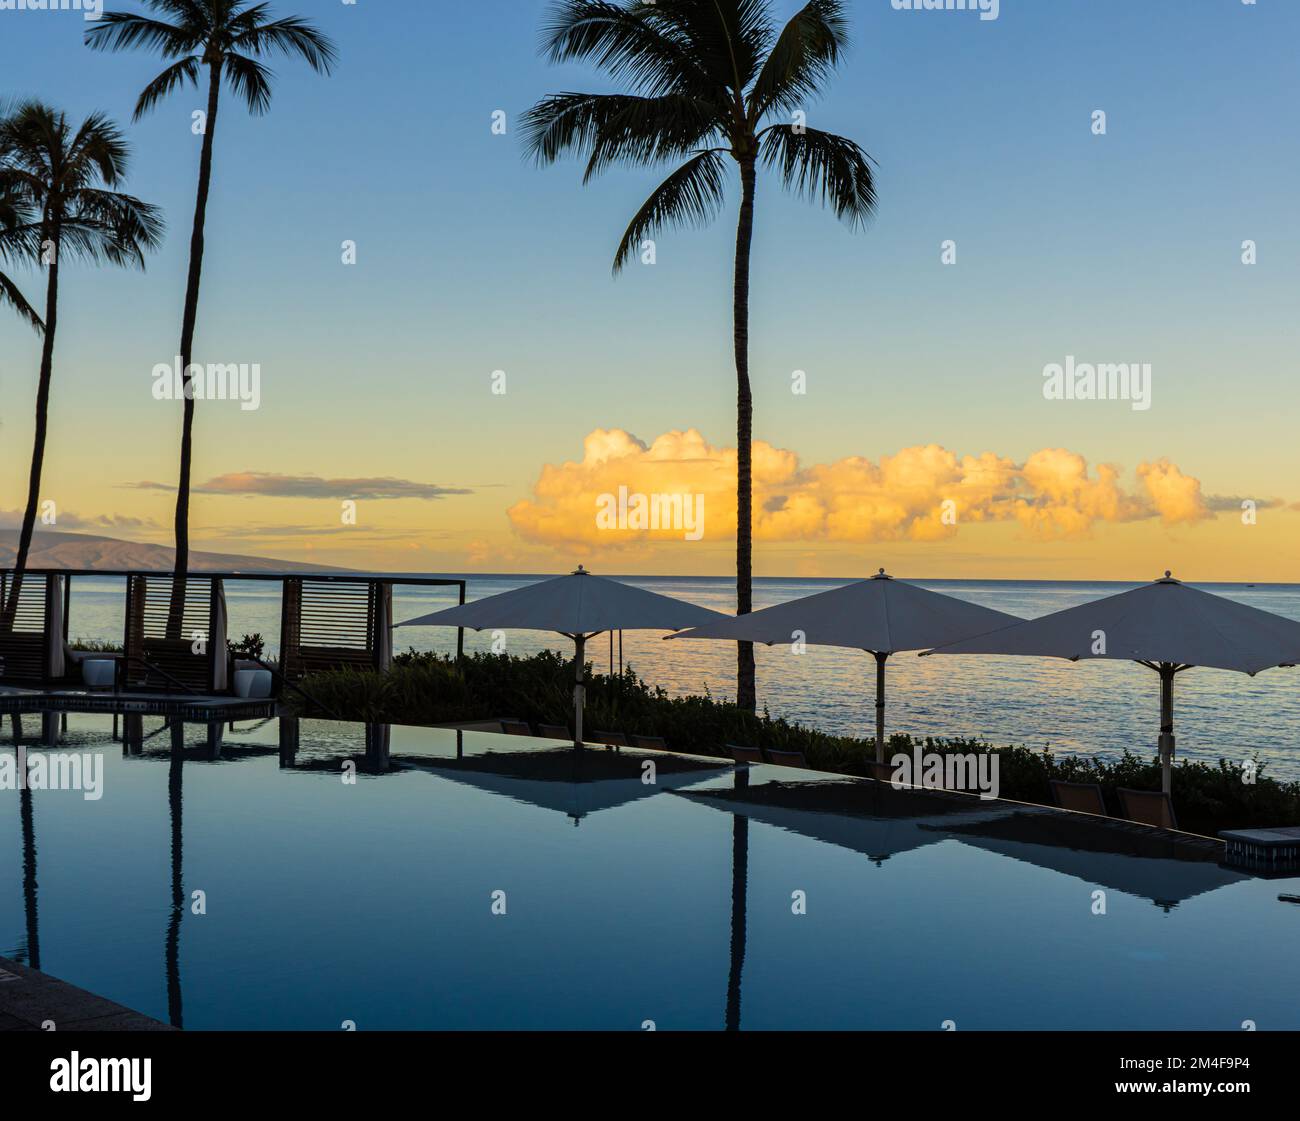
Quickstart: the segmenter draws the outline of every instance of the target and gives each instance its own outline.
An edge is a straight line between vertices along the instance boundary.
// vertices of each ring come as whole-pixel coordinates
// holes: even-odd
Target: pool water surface
[[[3,723],[0,754],[87,753],[102,755],[102,797],[75,790],[0,790],[0,835],[15,858],[0,862],[0,952],[156,1018],[192,1029],[922,1029],[1237,1029],[1250,1020],[1261,1030],[1299,1028],[1300,908],[1277,897],[1300,892],[1300,879],[1260,879],[1220,866],[1213,848],[1126,825],[1011,803],[893,789],[867,781],[643,751],[573,751],[555,742],[449,730],[273,720],[232,726],[168,725],[162,719],[32,715]]]

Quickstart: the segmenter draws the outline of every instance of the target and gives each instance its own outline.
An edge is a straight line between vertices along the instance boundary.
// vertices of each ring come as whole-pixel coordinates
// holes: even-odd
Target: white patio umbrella
[[[1172,691],[1174,675],[1195,666],[1233,670],[1253,675],[1266,668],[1295,665],[1300,659],[1300,623],[1184,585],[1167,571],[1162,579],[1128,591],[989,633],[938,646],[925,654],[983,654],[1057,657],[1075,661],[1098,658],[1132,660],[1159,673],[1161,686],[1161,723],[1158,743],[1162,764],[1162,787],[1165,795],[1171,792],[1171,767],[1174,750]]]
[[[861,649],[873,655],[876,662],[876,760],[885,762],[885,668],[887,659],[894,653],[924,649],[1020,622],[1019,618],[890,578],[882,568],[876,577],[670,636],[755,642],[770,645],[794,642]]]
[[[594,576],[580,566],[575,572],[400,623],[396,626],[451,626],[481,631],[485,629],[515,629],[555,631],[575,642],[575,747],[582,746],[582,724],[585,695],[585,643],[606,630],[676,630],[727,618],[714,611],[606,578]]]

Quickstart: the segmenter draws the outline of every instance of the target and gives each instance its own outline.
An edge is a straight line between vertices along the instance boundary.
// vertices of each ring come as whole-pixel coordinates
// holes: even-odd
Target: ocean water
[[[1126,749],[1154,756],[1159,719],[1158,679],[1150,669],[1123,662],[1072,663],[1036,658],[957,657],[925,658],[900,653],[889,660],[887,728],[890,733],[972,737],[1062,752],[1114,756]],[[1258,756],[1272,778],[1300,779],[1300,669],[1274,669],[1255,676],[1198,668],[1179,675],[1175,687],[1175,728],[1179,757],[1211,761]],[[838,733],[872,735],[874,728],[874,660],[864,652],[812,647],[799,656],[784,646],[757,649],[759,704],[773,714]],[[665,641],[659,633],[625,632],[621,657],[645,679],[675,694],[735,695],[735,644],[713,641]],[[920,580],[918,585],[1025,618],[1034,618],[1132,587],[1121,583]],[[120,578],[75,579],[69,633],[76,637],[121,641],[125,584]],[[272,654],[277,648],[281,601],[278,584],[249,581],[227,583],[231,636],[260,632]],[[626,582],[723,612],[734,612],[734,585],[724,577],[627,577]],[[1300,621],[1300,585],[1205,584],[1205,590]],[[834,588],[846,579],[756,579],[755,606],[760,608]],[[394,592],[394,618],[399,621],[455,604],[455,589],[398,588]],[[455,631],[420,627],[395,631],[395,649],[454,651]],[[555,634],[510,631],[505,637],[507,652],[527,654],[547,647],[572,653],[572,645]],[[470,575],[467,600],[498,594],[544,577]],[[588,644],[588,657],[602,670],[611,666],[610,641],[603,636]],[[488,650],[493,636],[466,632],[466,651]],[[616,637],[612,664],[619,664]]]

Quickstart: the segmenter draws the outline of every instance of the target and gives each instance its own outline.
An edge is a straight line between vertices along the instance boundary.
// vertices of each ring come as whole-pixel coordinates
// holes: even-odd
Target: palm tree
[[[30,209],[11,187],[5,187],[0,195],[0,263],[12,261],[28,261],[32,258],[33,228]],[[44,324],[15,282],[0,270],[0,305],[8,305],[39,332],[43,332]],[[0,626],[6,625],[12,616],[7,607],[0,603]],[[6,111],[0,106],[0,134],[4,128]],[[21,591],[21,583],[14,591]]]
[[[0,198],[9,198],[11,210],[26,216],[12,231],[34,262],[45,266],[47,283],[43,339],[36,404],[35,431],[28,494],[15,563],[13,591],[7,603],[0,629],[11,629],[29,553],[38,507],[47,433],[48,412],[58,314],[59,277],[63,261],[68,258],[144,268],[145,253],[161,243],[163,225],[158,208],[115,190],[125,179],[130,150],[116,126],[103,115],[95,112],[74,128],[64,113],[38,101],[27,101],[0,125]]]
[[[178,635],[189,559],[189,519],[194,401],[188,390],[204,251],[204,234],[220,95],[223,79],[254,115],[269,111],[274,73],[259,60],[273,53],[302,58],[315,72],[329,74],[337,55],[332,42],[299,16],[272,19],[268,4],[243,0],[143,0],[161,18],[126,12],[105,13],[85,34],[91,48],[109,50],[150,49],[161,54],[170,64],[144,88],[138,99],[133,119],[139,120],[175,90],[187,85],[198,87],[204,66],[207,70],[207,98],[179,355],[185,389],[179,478],[175,517],[175,567],[168,631]]]
[[[31,260],[31,242],[33,226],[30,210],[15,193],[0,194],[0,262]],[[23,319],[39,332],[43,330],[43,323],[39,315],[26,299],[16,283],[0,270],[0,305],[8,305]],[[0,128],[3,128],[3,115],[0,113]]]
[[[544,51],[554,63],[589,60],[635,92],[614,94],[560,93],[538,102],[524,118],[527,148],[540,163],[551,163],[568,151],[587,159],[585,183],[614,164],[645,166],[684,159],[635,214],[618,246],[613,267],[617,274],[639,250],[643,239],[666,225],[706,224],[725,204],[729,158],[739,171],[741,195],[734,265],[734,343],[737,384],[737,614],[752,610],[752,401],[748,358],[750,260],[758,166],[774,169],[787,187],[829,207],[852,226],[861,227],[874,212],[876,199],[870,157],[852,140],[807,127],[800,112],[827,82],[847,46],[844,4],[839,0],[810,0],[778,33],[765,0],[559,0],[544,30]],[[739,643],[737,702],[751,711],[756,707],[753,644]]]

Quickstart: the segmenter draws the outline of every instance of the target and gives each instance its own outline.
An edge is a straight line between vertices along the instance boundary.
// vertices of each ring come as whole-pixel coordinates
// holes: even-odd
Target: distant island
[[[127,541],[104,536],[74,533],[46,533],[35,534],[29,564],[32,569],[88,569],[154,571],[170,571],[174,564],[174,552],[171,547]],[[340,571],[337,567],[271,558],[207,552],[192,552],[191,569],[196,570],[233,572]],[[0,568],[13,566],[17,546],[18,530],[0,530]]]

